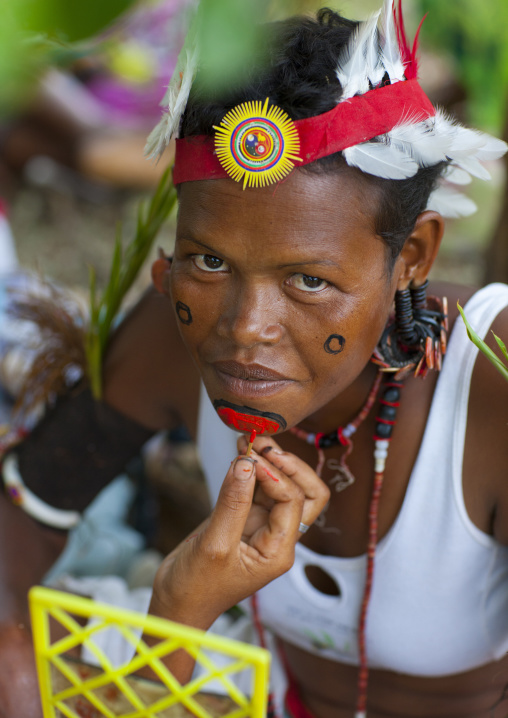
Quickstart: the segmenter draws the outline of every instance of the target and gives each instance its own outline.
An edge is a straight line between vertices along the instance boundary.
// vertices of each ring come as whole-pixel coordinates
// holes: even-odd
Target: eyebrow
[[[200,246],[208,250],[212,253],[216,254],[218,250],[209,246],[206,244],[190,236],[185,236],[180,239],[185,240],[191,242]]]
[[[286,263],[278,265],[277,266],[278,269],[293,267],[305,266],[314,265],[329,266],[337,268],[339,265],[331,260],[326,259],[320,260],[310,259],[305,261]]]
[[[327,266],[341,269],[340,265],[332,260],[326,259],[319,260],[315,259],[311,259],[298,262],[285,263],[277,265],[276,269],[283,269],[293,267],[297,267],[313,265],[320,266]],[[192,237],[186,236],[181,238],[188,241],[189,241],[202,247],[208,250],[213,254],[223,254],[216,249],[211,247],[205,243]]]

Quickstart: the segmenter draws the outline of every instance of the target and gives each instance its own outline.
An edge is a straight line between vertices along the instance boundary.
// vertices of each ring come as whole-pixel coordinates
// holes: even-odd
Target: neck
[[[366,402],[379,369],[373,364],[369,362],[362,372],[352,384],[343,392],[335,397],[324,406],[301,422],[299,426],[306,431],[314,433],[319,432],[327,433],[333,431],[339,427],[344,427],[355,418]]]

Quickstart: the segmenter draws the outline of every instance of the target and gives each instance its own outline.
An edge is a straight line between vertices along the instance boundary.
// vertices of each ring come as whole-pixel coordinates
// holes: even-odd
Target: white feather
[[[451,143],[447,154],[454,164],[480,179],[490,179],[490,175],[486,169],[480,165],[479,160],[497,159],[507,151],[508,145],[504,142],[485,133],[467,128],[449,118],[441,111],[437,111],[435,121],[437,135],[451,137]]]
[[[420,167],[432,166],[446,160],[451,142],[450,136],[440,136],[436,134],[433,118],[421,122],[413,123],[409,119],[393,128],[387,135],[389,141],[414,159]]]
[[[477,210],[477,206],[471,199],[460,193],[443,186],[441,186],[432,192],[427,205],[427,209],[435,211],[447,218],[456,218],[473,214]]]
[[[471,175],[466,171],[452,164],[450,164],[446,169],[443,176],[447,181],[453,184],[462,185],[466,185],[471,183],[472,179]]]
[[[482,180],[490,180],[491,176],[485,167],[483,167],[479,161],[473,156],[453,158],[453,164],[464,170],[470,174]]]
[[[457,125],[455,129],[456,129],[455,137],[451,147],[449,155],[453,159],[474,156],[481,148],[484,142],[476,131]]]
[[[397,39],[393,14],[393,0],[385,0],[383,10],[381,25],[381,49],[382,63],[389,76],[391,83],[404,80],[404,66],[400,55],[400,51]]]
[[[378,12],[365,22],[359,23],[337,65],[336,74],[343,90],[341,101],[348,99],[358,94],[363,94],[369,91],[369,69],[375,71],[376,66],[368,68],[366,62],[367,55],[372,58],[372,45],[377,42],[377,30]]]
[[[375,28],[371,35],[370,41],[367,43],[365,62],[368,78],[372,87],[377,87],[381,82],[385,74],[385,69],[382,63],[379,51],[379,32]],[[375,17],[377,27],[379,15],[381,11],[379,11]]]
[[[450,117],[441,109],[437,107],[434,119],[434,128],[436,136],[448,138],[450,149],[455,145],[457,154],[460,152],[460,140],[457,145],[458,138],[462,133],[462,129],[467,133],[463,136],[464,142],[462,145],[464,155],[469,154],[478,148],[478,143],[474,138],[469,135],[470,131],[458,124],[455,120]]]
[[[481,161],[498,159],[503,156],[508,149],[507,143],[486,133],[479,133],[485,142],[480,149],[476,152],[476,158]]]
[[[177,135],[181,119],[186,107],[190,91],[197,71],[199,56],[196,40],[196,33],[194,25],[191,25],[183,46],[178,58],[176,66],[161,105],[167,105],[167,110],[158,124],[149,135],[145,149],[145,154],[151,158],[160,156],[173,137]]]
[[[388,179],[404,179],[413,176],[418,171],[418,165],[413,159],[396,148],[386,144],[378,142],[365,142],[343,150],[343,154],[348,165],[356,167],[365,173]]]

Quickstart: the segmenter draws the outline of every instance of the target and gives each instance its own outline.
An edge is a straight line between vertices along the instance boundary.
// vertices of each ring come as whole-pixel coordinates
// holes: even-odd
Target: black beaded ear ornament
[[[446,297],[440,299],[434,296],[427,296],[428,279],[423,284],[417,287],[411,285],[404,290],[397,290],[395,296],[395,313],[385,329],[371,360],[385,371],[394,372],[397,379],[414,370],[414,376],[425,377],[429,370],[440,370],[446,350],[448,323]]]

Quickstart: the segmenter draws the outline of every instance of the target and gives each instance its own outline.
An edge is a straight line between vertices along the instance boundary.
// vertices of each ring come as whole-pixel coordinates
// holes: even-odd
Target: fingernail
[[[254,459],[242,456],[237,458],[235,462],[234,469],[234,476],[239,479],[245,480],[250,478],[254,470],[255,463]]]
[[[282,455],[284,452],[272,446],[267,446],[260,452],[264,455],[269,454],[267,453],[272,452],[277,455]]]

